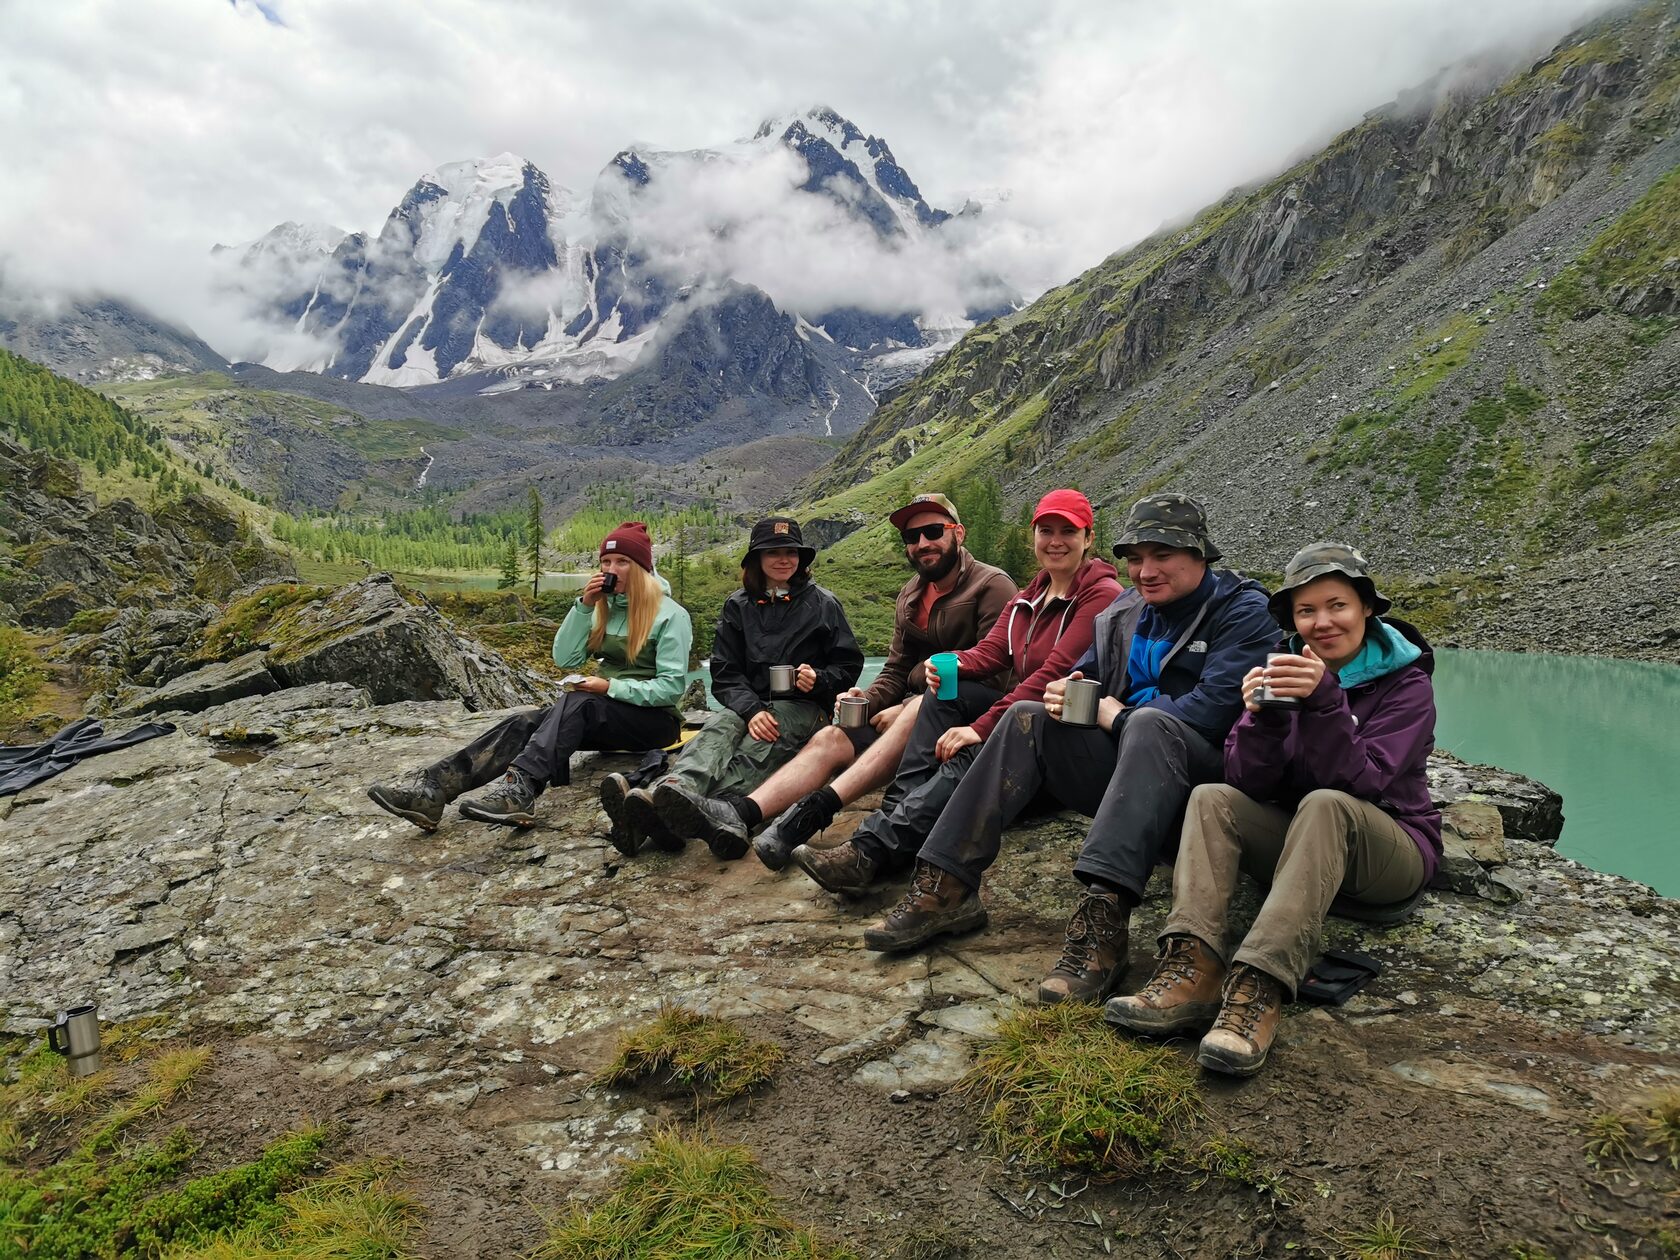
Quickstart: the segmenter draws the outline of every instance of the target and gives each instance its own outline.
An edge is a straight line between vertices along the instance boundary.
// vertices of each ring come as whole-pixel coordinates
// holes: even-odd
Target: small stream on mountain
[[[435,456],[428,453],[422,445],[419,452],[426,457],[426,463],[419,475],[415,484],[415,490],[423,489],[430,471],[435,461]]]
[[[1537,779],[1563,794],[1565,824],[1557,851],[1595,869],[1617,873],[1647,883],[1666,896],[1680,896],[1680,666],[1576,656],[1441,649],[1436,655],[1437,746],[1469,761],[1493,765]],[[866,686],[878,673],[884,657],[867,659],[861,682]]]

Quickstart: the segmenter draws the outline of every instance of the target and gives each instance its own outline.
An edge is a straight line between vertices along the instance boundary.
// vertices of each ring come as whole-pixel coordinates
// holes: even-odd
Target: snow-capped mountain
[[[226,285],[244,294],[276,330],[264,364],[383,385],[416,386],[456,381],[495,390],[607,380],[669,362],[668,343],[704,342],[717,364],[764,356],[766,345],[736,345],[730,337],[776,338],[779,391],[805,380],[812,405],[838,406],[837,371],[867,394],[872,359],[903,369],[936,353],[977,320],[1009,308],[1009,294],[968,265],[948,212],[930,206],[884,140],[868,135],[828,108],[765,122],[752,136],[717,149],[671,151],[635,144],[614,156],[582,202],[517,155],[453,163],[424,176],[403,197],[376,236],[287,222],[246,246],[219,250]],[[708,336],[683,338],[681,328],[703,310]],[[710,309],[735,304],[737,317]]]

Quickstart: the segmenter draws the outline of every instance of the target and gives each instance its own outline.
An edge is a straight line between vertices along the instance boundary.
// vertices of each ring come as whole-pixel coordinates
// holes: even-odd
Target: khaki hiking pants
[[[1337,790],[1317,790],[1304,797],[1294,811],[1256,801],[1225,783],[1198,786],[1190,797],[1174,873],[1174,902],[1161,936],[1186,933],[1202,939],[1223,961],[1247,963],[1282,982],[1291,994],[1314,960],[1328,907],[1339,893],[1370,904],[1389,904],[1413,896],[1424,880],[1424,860],[1414,838],[1378,806]],[[1228,942],[1228,914],[1240,873],[1270,887],[1255,921],[1233,955]]]

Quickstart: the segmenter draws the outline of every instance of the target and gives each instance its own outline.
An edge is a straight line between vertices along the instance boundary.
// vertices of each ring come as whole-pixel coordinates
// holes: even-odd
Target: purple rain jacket
[[[1262,709],[1258,714],[1245,711],[1227,738],[1224,751],[1225,781],[1249,797],[1293,808],[1309,792],[1322,788],[1342,791],[1377,805],[1413,837],[1423,854],[1426,884],[1432,881],[1441,854],[1441,816],[1433,803],[1426,774],[1436,718],[1431,679],[1435,658],[1420,632],[1403,620],[1384,618],[1376,624],[1388,632],[1374,660],[1365,660],[1358,679],[1345,687],[1335,671],[1328,670],[1300,710]],[[1359,657],[1344,670],[1362,665]]]

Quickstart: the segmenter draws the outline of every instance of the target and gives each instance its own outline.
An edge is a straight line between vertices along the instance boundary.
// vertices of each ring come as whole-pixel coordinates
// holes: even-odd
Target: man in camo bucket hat
[[[1377,591],[1366,560],[1358,550],[1347,544],[1325,541],[1313,545],[1297,553],[1290,561],[1279,588],[1270,600],[1270,608],[1275,619],[1286,629],[1291,626],[1291,598],[1294,591],[1325,575],[1340,574],[1348,578],[1377,616],[1388,613],[1392,602]]]
[[[1195,498],[1179,493],[1158,493],[1143,497],[1134,504],[1113,547],[1115,555],[1124,558],[1124,548],[1139,543],[1150,542],[1198,552],[1205,561],[1212,562],[1221,559],[1221,553],[1208,536],[1205,509]]]

